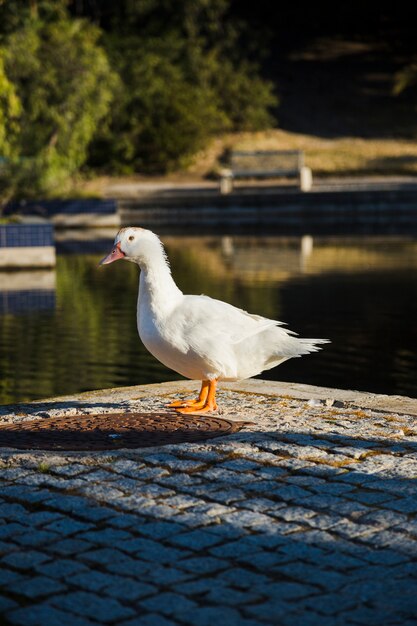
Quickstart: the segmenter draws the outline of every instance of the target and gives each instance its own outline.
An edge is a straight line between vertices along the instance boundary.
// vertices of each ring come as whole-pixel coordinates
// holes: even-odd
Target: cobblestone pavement
[[[157,448],[91,453],[64,453],[0,450],[0,623],[30,626],[85,626],[99,623],[120,626],[183,626],[342,625],[415,626],[417,617],[417,438],[416,411],[407,414],[373,408],[335,399],[303,387],[305,398],[264,393],[251,394],[229,388],[218,393],[225,416],[254,422],[236,434],[198,444],[178,444]],[[87,394],[70,399],[3,410],[2,423],[61,414],[119,411],[123,409],[154,410],[164,404],[167,388],[162,384],[150,392],[149,387]]]

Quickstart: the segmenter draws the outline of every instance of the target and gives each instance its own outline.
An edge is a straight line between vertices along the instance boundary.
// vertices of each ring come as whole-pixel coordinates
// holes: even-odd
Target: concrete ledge
[[[417,399],[401,396],[376,394],[351,390],[345,390],[294,383],[269,381],[260,379],[249,379],[249,380],[232,383],[221,383],[218,388],[239,393],[255,394],[300,400],[311,400],[329,407],[334,406],[347,406],[386,412],[390,412],[417,416]],[[177,393],[192,393],[199,389],[200,383],[197,381],[180,380],[161,383],[96,390],[73,395],[51,398],[33,403],[56,402],[60,403],[71,402],[87,402],[95,400],[101,402],[119,402],[145,398],[149,396],[170,396]],[[12,406],[4,407],[2,412],[11,410]]]

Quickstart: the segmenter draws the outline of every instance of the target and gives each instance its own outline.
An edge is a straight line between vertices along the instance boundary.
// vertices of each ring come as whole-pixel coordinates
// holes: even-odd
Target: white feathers
[[[320,346],[329,340],[299,338],[291,331],[283,329],[280,322],[248,313],[224,302],[202,295],[184,295],[178,288],[173,280],[162,244],[156,235],[150,231],[137,228],[125,228],[118,233],[116,240],[120,245],[126,259],[138,263],[141,268],[137,321],[139,334],[144,344],[151,353],[165,365],[188,378],[203,379],[237,380],[256,375],[289,359],[320,350]]]

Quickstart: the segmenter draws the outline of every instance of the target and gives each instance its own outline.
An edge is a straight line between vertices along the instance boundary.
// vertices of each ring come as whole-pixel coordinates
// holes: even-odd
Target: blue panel
[[[27,247],[50,246],[54,246],[53,231],[53,226],[50,224],[9,224],[7,225],[0,225],[0,247]]]
[[[23,290],[21,291],[6,291],[0,292],[0,314],[5,314],[12,313],[12,314],[46,310],[50,310],[55,308],[55,290]]]

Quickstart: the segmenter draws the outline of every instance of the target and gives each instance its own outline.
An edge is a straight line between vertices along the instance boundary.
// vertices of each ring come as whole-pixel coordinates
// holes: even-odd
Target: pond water
[[[291,329],[306,337],[327,337],[333,342],[321,352],[293,360],[263,374],[264,378],[417,397],[417,239],[348,238],[210,237],[167,237],[165,241],[174,276],[182,290],[189,293],[203,293],[224,300],[249,311],[286,322]],[[112,244],[110,240],[103,243],[101,253],[59,253],[56,269],[52,271],[0,273],[0,403],[14,402],[107,387],[150,383],[175,379],[180,376],[158,363],[141,345],[136,328],[136,310],[138,267],[120,262],[100,269],[96,264]],[[82,244],[83,251],[90,249],[88,244]]]

